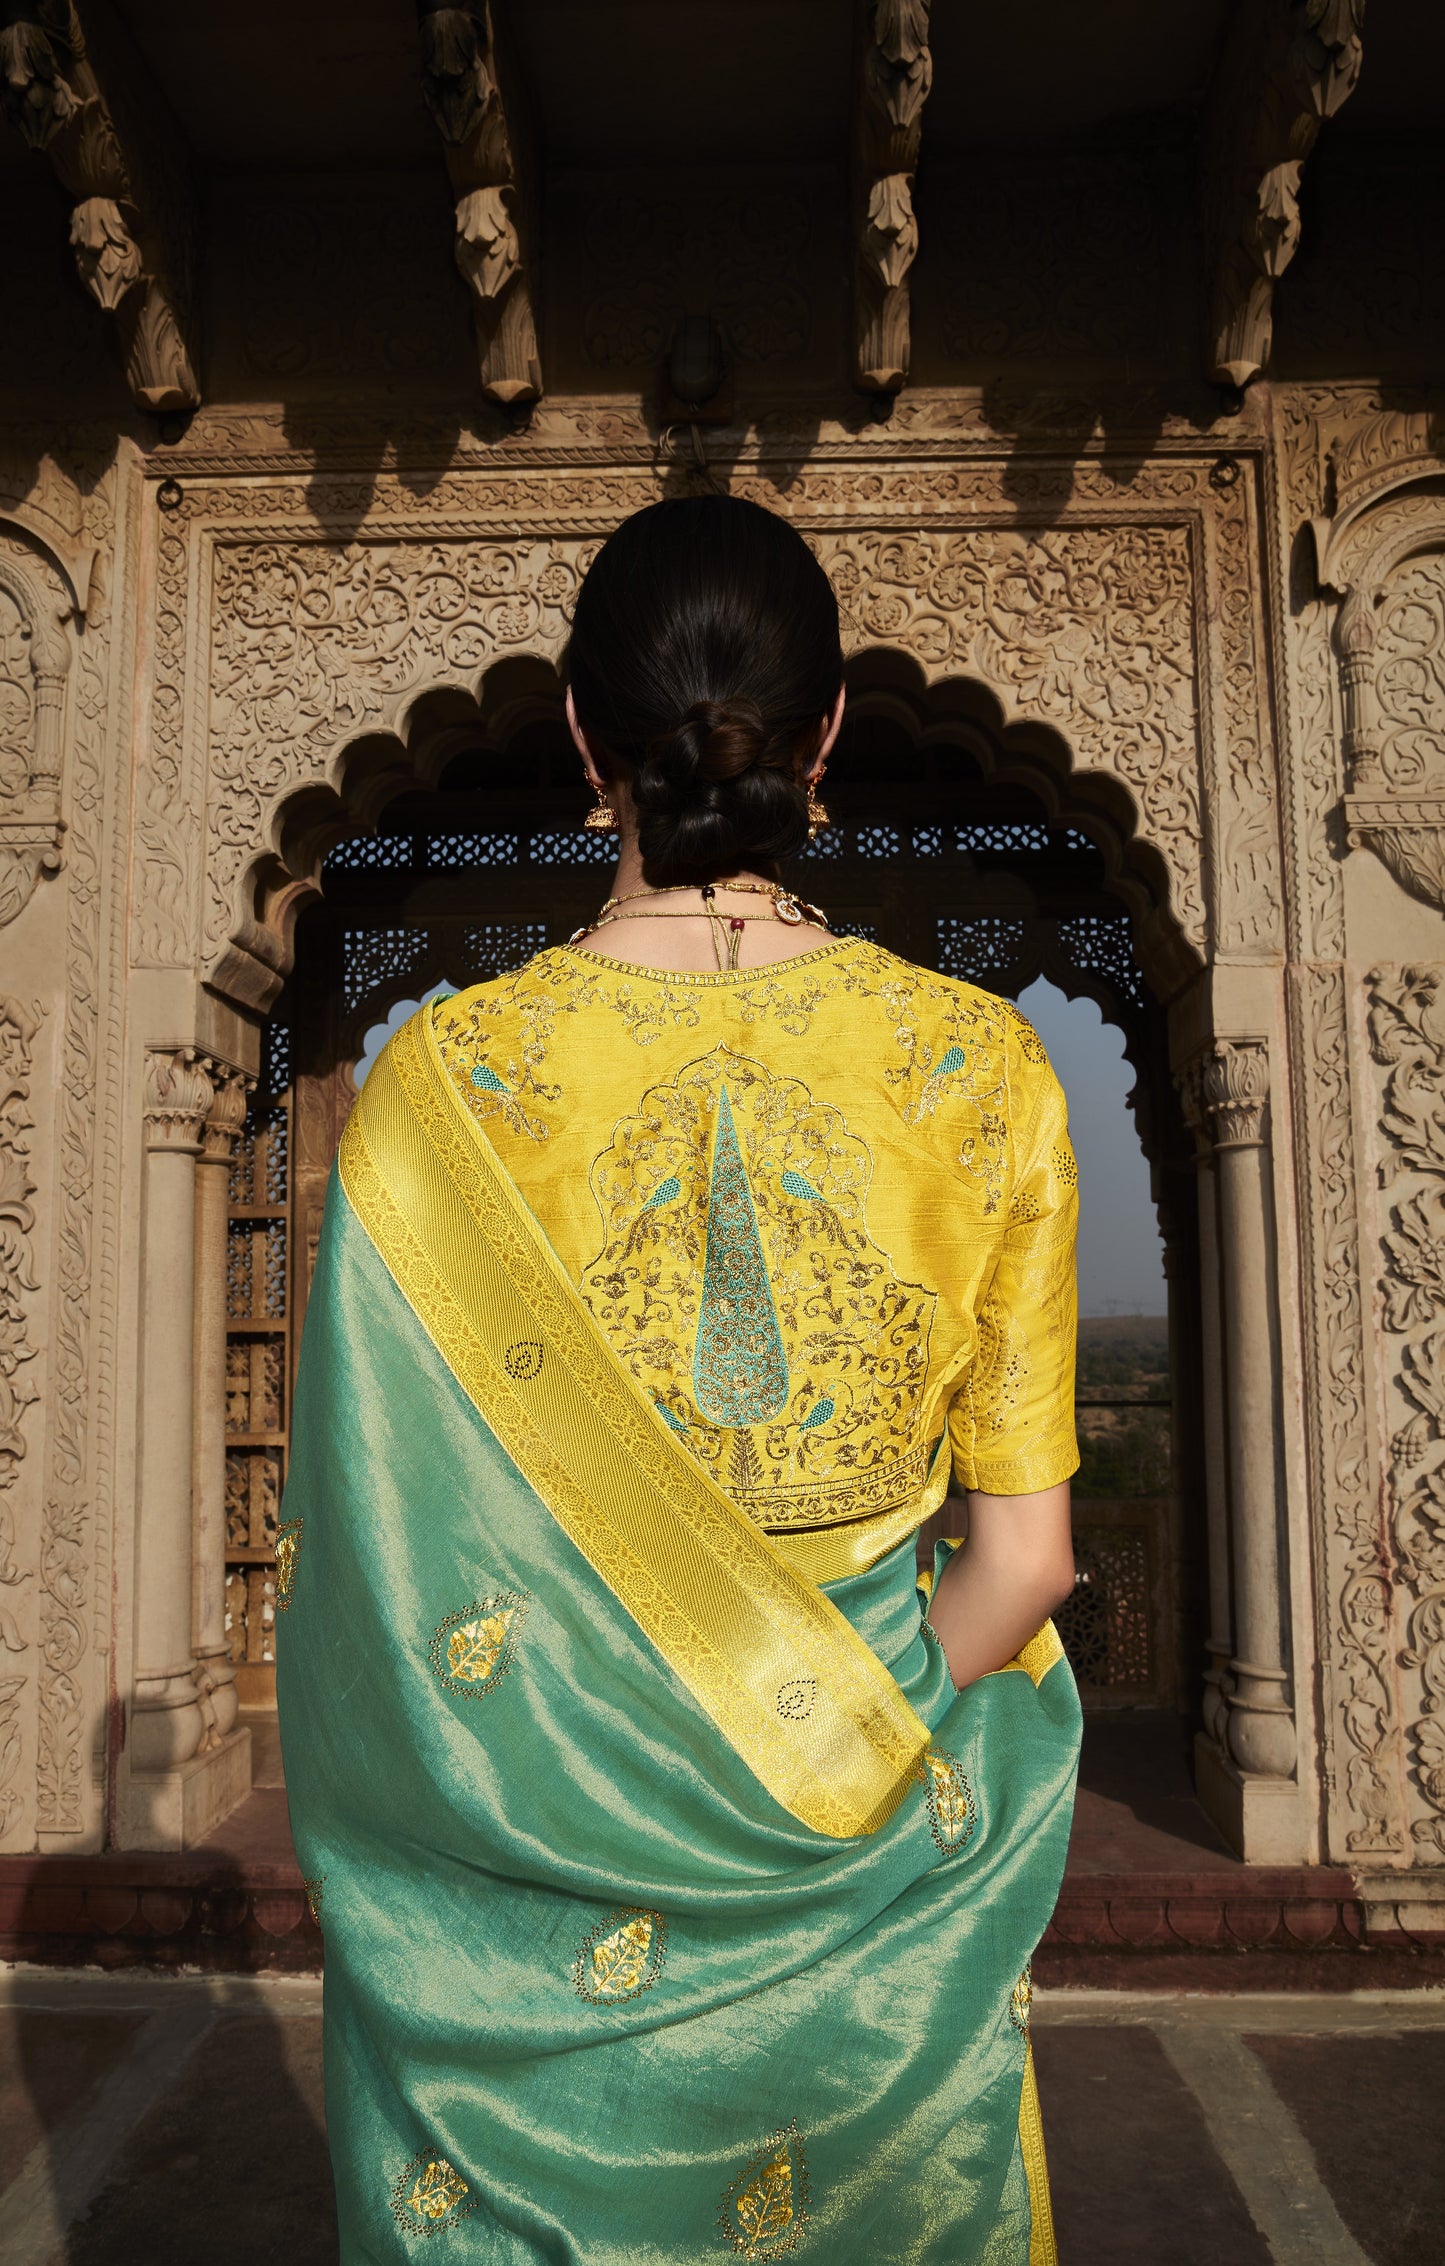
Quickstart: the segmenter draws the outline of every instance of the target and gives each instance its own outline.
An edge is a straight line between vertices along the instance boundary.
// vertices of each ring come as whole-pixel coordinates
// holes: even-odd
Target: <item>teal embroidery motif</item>
[[[823,1201],[822,1193],[803,1175],[792,1169],[786,1169],[781,1176],[781,1183],[784,1193],[794,1199],[813,1202]]]
[[[789,1386],[788,1367],[758,1229],[757,1218],[726,1086],[720,1087],[701,1302],[694,1354],[694,1382],[698,1408],[707,1420],[726,1427],[766,1422],[786,1404]]]
[[[825,1396],[818,1401],[806,1417],[801,1420],[799,1429],[807,1431],[826,1423],[835,1413],[835,1404],[833,1400]]]
[[[655,1399],[654,1405],[658,1413],[673,1431],[679,1433],[686,1433],[688,1426],[662,1399]]]
[[[643,1210],[653,1210],[671,1203],[681,1194],[681,1180],[675,1175],[669,1175],[659,1183],[643,1206]]]
[[[941,1076],[950,1075],[966,1067],[967,1057],[964,1049],[954,1043],[948,1047],[938,1063],[935,1075]]]
[[[480,1063],[474,1066],[470,1074],[470,1081],[473,1087],[479,1090],[500,1093],[505,1093],[509,1090],[502,1079],[487,1065]]]

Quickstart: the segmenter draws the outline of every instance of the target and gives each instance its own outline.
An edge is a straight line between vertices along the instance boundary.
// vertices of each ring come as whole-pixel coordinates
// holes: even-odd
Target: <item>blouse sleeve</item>
[[[1033,1030],[1025,1023],[1026,1090],[1007,1221],[992,1279],[986,1281],[976,1314],[979,1338],[977,1357],[950,1409],[949,1426],[956,1476],[966,1488],[1003,1495],[1039,1492],[1069,1477],[1079,1465],[1074,1419],[1076,1292],[1077,1170],[1068,1132],[1065,1097]]]

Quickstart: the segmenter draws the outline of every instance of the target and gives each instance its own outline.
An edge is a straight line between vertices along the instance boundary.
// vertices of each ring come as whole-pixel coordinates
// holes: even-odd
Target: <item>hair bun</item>
[[[765,759],[770,736],[759,708],[748,699],[694,701],[674,728],[647,745],[643,767],[658,785],[674,782],[686,793],[701,782],[720,783],[738,778]]]
[[[576,711],[607,776],[626,780],[638,818],[638,842],[646,879],[653,884],[712,879],[749,867],[769,874],[804,846],[808,834],[806,774],[820,743],[820,723],[836,700],[843,672],[836,600],[820,563],[794,526],[749,500],[711,495],[667,498],[633,515],[606,541],[583,581],[574,614],[567,668]]]

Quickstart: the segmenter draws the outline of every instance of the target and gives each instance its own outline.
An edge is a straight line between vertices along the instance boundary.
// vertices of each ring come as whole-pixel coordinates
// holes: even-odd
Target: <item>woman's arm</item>
[[[968,1536],[943,1570],[926,1615],[943,1647],[956,1688],[960,1688],[1009,1661],[1071,1593],[1074,1581],[1069,1482],[1065,1481],[1037,1493],[1009,1496],[970,1492]]]

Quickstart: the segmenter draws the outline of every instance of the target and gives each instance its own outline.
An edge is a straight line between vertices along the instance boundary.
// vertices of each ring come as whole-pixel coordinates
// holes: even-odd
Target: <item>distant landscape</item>
[[[1169,1489],[1171,1437],[1168,1325],[1166,1316],[1081,1317],[1079,1328],[1076,1408],[1081,1464],[1073,1484],[1076,1497],[1116,1498],[1160,1495]]]
[[[1105,1391],[1128,1387],[1147,1388],[1150,1398],[1167,1399],[1169,1391],[1168,1317],[1139,1314],[1081,1318],[1078,1327],[1078,1388]]]

